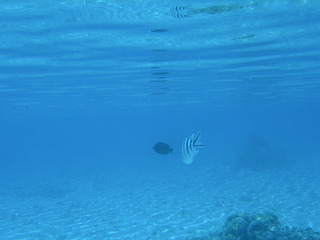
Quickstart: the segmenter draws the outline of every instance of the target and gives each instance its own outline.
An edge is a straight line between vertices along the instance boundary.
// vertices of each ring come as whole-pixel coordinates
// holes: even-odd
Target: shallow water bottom
[[[320,191],[316,184],[319,180],[319,174],[313,169],[302,169],[298,167],[287,169],[255,172],[244,170],[229,170],[225,167],[213,168],[207,167],[199,168],[169,168],[162,170],[156,167],[146,167],[139,170],[129,170],[113,169],[104,174],[91,174],[76,176],[67,176],[49,180],[36,180],[20,182],[2,183],[0,195],[0,238],[8,240],[15,239],[23,240],[50,239],[60,240],[93,239],[147,239],[158,240],[173,239],[182,240],[191,237],[203,236],[220,230],[229,215],[238,212],[246,212],[253,213],[266,211],[275,213],[284,225],[300,227],[311,227],[315,230],[320,231]]]

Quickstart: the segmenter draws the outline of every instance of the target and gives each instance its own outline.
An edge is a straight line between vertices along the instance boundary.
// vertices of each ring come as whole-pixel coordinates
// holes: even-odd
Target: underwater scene
[[[0,0],[0,240],[320,240],[320,0],[54,0]]]

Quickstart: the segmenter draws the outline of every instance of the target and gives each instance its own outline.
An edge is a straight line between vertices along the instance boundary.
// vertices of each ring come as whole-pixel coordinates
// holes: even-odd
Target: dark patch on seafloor
[[[283,226],[275,215],[271,213],[261,213],[254,215],[250,215],[246,213],[236,214],[229,216],[221,232],[216,233],[212,233],[202,237],[195,237],[187,238],[187,240],[320,240],[320,233],[314,231],[310,228],[302,229],[296,228],[292,228],[287,226]]]

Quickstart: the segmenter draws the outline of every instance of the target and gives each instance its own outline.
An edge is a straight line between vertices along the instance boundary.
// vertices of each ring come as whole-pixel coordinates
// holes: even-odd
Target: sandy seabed
[[[231,170],[224,167],[211,168],[205,167],[192,169],[184,166],[180,169],[172,168],[161,170],[157,167],[151,168],[142,168],[138,171],[128,170],[111,170],[105,174],[87,175],[63,179],[14,183],[2,183],[0,193],[0,239],[7,240],[48,240],[52,239],[59,240],[107,240],[129,239],[144,240],[167,240],[172,239],[181,240],[193,237],[204,236],[215,231],[219,231],[230,214],[241,212],[255,213],[260,212],[272,212],[276,214],[284,225],[303,228],[312,227],[315,231],[320,231],[320,174],[316,168],[296,167],[288,169],[274,170],[255,172],[247,170]]]

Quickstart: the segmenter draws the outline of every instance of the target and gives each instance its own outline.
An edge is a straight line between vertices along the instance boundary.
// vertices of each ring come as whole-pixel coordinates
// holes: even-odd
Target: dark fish
[[[161,142],[159,142],[155,144],[153,148],[156,153],[161,154],[169,154],[171,151],[172,153],[172,149],[168,144]]]

